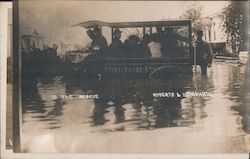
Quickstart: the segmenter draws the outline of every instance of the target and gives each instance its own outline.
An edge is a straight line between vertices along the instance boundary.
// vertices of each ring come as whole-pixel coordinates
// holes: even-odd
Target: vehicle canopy
[[[158,21],[147,21],[129,22],[112,22],[112,23],[100,21],[94,21],[96,20],[91,21],[87,21],[73,25],[71,26],[78,26],[86,28],[90,28],[98,26],[107,26],[113,28],[117,28],[142,27],[147,27],[164,26],[178,26],[189,25],[191,24],[191,20],[187,19],[179,19],[181,20],[176,20]]]

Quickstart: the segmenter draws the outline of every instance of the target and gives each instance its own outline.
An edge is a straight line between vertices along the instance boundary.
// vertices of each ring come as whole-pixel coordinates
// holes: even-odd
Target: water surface
[[[21,137],[22,148],[24,152],[47,152],[102,153],[231,153],[250,152],[249,133],[250,135],[249,120],[250,115],[249,106],[250,98],[249,89],[250,83],[244,72],[244,66],[233,65],[215,62],[209,70],[207,76],[201,76],[199,72],[195,75],[191,77],[160,79],[92,79],[61,76],[47,77],[30,77],[24,80],[22,107],[23,120]],[[205,96],[182,96],[187,92],[195,92],[202,93],[206,92]],[[91,99],[87,99],[87,95],[93,95]],[[72,100],[68,96],[73,95]],[[162,92],[164,97],[158,97],[162,95]],[[93,96],[99,97],[93,99]]]

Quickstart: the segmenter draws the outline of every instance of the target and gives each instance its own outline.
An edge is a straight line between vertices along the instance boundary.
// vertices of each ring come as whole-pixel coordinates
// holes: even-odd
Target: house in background
[[[21,45],[22,49],[26,50],[27,53],[29,53],[30,49],[33,47],[41,49],[43,49],[44,45],[44,40],[42,36],[41,37],[35,29],[32,34],[28,34],[24,35],[21,36]]]
[[[226,53],[227,47],[226,49],[227,36],[225,32],[225,30],[223,26],[223,22],[225,18],[225,17],[223,14],[223,10],[221,10],[203,19],[203,22],[205,26],[204,33],[204,40],[210,43],[213,49],[214,53],[218,55],[222,55]]]

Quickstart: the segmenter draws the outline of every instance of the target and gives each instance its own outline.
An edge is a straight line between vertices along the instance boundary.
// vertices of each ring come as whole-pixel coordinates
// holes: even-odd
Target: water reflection
[[[22,110],[23,113],[45,113],[44,105],[45,101],[42,100],[39,94],[37,84],[37,77],[33,76],[29,76],[31,77],[26,77],[30,80],[23,80],[22,87],[22,96],[23,94],[22,101],[23,105]]]
[[[187,123],[184,125],[193,124],[195,121],[189,122],[185,120],[192,120],[190,115],[182,115],[182,113],[189,114],[181,107],[181,101],[183,97],[173,97],[153,97],[153,93],[169,92],[173,93],[189,91],[193,89],[192,79],[186,79],[178,82],[174,79],[165,80],[153,79],[155,80],[141,79],[106,79],[94,81],[86,79],[79,81],[73,77],[69,79],[65,79],[67,93],[77,94],[90,92],[99,95],[100,99],[96,99],[93,101],[94,105],[93,113],[90,117],[92,120],[92,125],[110,125],[109,121],[113,121],[112,131],[118,130],[120,131],[125,129],[127,125],[129,130],[148,129],[160,128],[165,127],[182,126],[181,121]],[[120,124],[118,125],[124,128],[117,128],[114,124]],[[177,125],[177,119],[179,123]]]
[[[106,117],[104,115],[109,111],[105,110],[107,109],[107,105],[106,105],[105,101],[101,100],[96,100],[94,101],[95,107],[94,105],[93,115],[91,117],[93,121],[91,122],[95,125],[101,125],[105,124],[108,120],[104,118]]]
[[[246,133],[250,133],[250,129],[249,125],[250,121],[250,91],[249,87],[250,85],[250,81],[249,77],[245,76],[245,74],[242,74],[240,71],[234,70],[232,75],[230,76],[229,77],[229,81],[228,86],[226,91],[230,96],[230,100],[235,102],[234,103],[233,106],[230,108],[235,111],[235,113],[241,116],[242,117],[240,120],[242,124],[243,128],[243,129]]]
[[[204,76],[196,75],[191,78],[188,77],[181,79],[115,79],[109,78],[100,80],[96,79],[82,79],[71,77],[29,77],[23,80],[23,114],[27,115],[32,118],[38,119],[39,121],[48,122],[49,128],[60,128],[60,116],[64,116],[65,106],[74,105],[86,105],[83,100],[86,102],[91,103],[92,107],[89,106],[88,115],[79,117],[83,119],[85,126],[94,127],[101,125],[100,129],[104,129],[110,131],[123,131],[130,130],[153,129],[167,127],[189,126],[200,121],[207,116],[206,109],[206,105],[209,105],[211,97],[177,97],[176,93],[182,94],[187,91],[195,91],[200,92],[204,91],[216,93],[220,88],[216,90],[213,84],[214,76]],[[230,100],[234,101],[236,105],[231,108],[237,111],[242,117],[243,128],[246,132],[250,132],[247,126],[249,122],[249,112],[246,105],[249,100],[249,94],[247,95],[247,89],[244,89],[244,83],[241,77],[237,71],[233,70],[232,75],[229,75],[227,90],[225,90],[224,95],[228,91],[230,95]],[[58,98],[55,100],[50,99],[52,95],[80,95],[83,94],[96,94],[100,97],[97,99],[72,99],[74,100]],[[153,94],[162,92],[175,93],[175,97],[154,97]]]
[[[23,122],[33,122],[35,123],[39,121],[44,122],[46,123],[44,128],[49,129],[61,128],[58,126],[60,122],[58,121],[56,117],[62,115],[63,105],[66,103],[60,99],[54,100],[55,101],[50,100],[50,96],[52,92],[56,93],[57,88],[61,88],[59,90],[63,88],[62,86],[64,86],[59,82],[61,78],[55,77],[47,77],[29,76],[25,76],[22,80],[22,108],[23,118]]]
[[[195,123],[194,117],[195,118],[193,105],[189,106],[184,106],[181,103],[184,98],[183,96],[177,97],[176,93],[181,94],[186,91],[195,90],[193,80],[189,77],[187,77],[183,80],[169,79],[165,80],[157,79],[112,79],[110,78],[101,80],[95,79],[82,79],[71,77],[30,77],[23,80],[23,114],[29,115],[33,118],[38,118],[40,121],[49,122],[50,128],[60,128],[60,118],[63,114],[65,105],[67,106],[70,101],[66,99],[58,98],[55,100],[50,99],[52,95],[70,95],[93,94],[98,94],[99,99],[84,99],[93,104],[93,111],[87,116],[81,117],[85,122],[87,117],[91,119],[91,126],[106,125],[110,131],[152,129],[165,127],[186,126]],[[154,97],[153,94],[162,92],[169,93],[174,93],[174,97],[169,96],[165,97]],[[80,105],[83,103],[83,99],[74,99],[74,105]],[[203,82],[207,84],[207,80]],[[57,124],[59,126],[53,126]],[[35,115],[37,113],[40,115]]]

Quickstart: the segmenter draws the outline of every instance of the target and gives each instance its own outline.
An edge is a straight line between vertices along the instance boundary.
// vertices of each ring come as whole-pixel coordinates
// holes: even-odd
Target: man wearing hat
[[[93,28],[93,32],[95,39],[95,41],[93,41],[95,45],[99,47],[99,52],[101,52],[105,51],[105,50],[108,46],[106,38],[103,36],[99,27],[95,27]]]
[[[197,59],[197,64],[200,65],[201,69],[203,75],[206,75],[207,73],[207,67],[211,65],[213,58],[213,52],[211,47],[210,44],[204,41],[203,42],[202,36],[203,38],[203,32],[202,30],[198,30],[197,32],[196,49],[197,57],[196,55]]]
[[[115,29],[114,32],[113,36],[113,40],[111,44],[113,46],[121,46],[122,45],[122,41],[120,40],[121,36],[121,32],[122,33],[119,29]]]
[[[122,57],[122,52],[123,44],[121,40],[120,41],[121,35],[122,32],[118,29],[115,29],[113,34],[113,38],[112,42],[109,47],[112,55],[110,56],[117,57]]]

